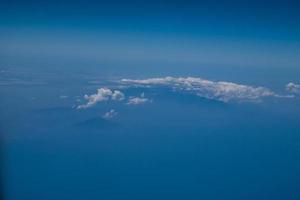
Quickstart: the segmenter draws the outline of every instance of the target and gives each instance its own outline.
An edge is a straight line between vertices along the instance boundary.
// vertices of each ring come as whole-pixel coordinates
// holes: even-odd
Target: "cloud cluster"
[[[110,119],[115,117],[119,114],[113,109],[109,110],[111,111],[105,113],[102,117],[104,119]]]
[[[300,94],[300,84],[296,84],[291,82],[287,84],[285,88],[286,88],[286,91],[297,94]]]
[[[102,88],[98,89],[96,94],[93,94],[89,96],[88,95],[84,95],[84,97],[87,101],[87,103],[82,105],[80,105],[76,108],[79,109],[83,109],[91,107],[95,105],[99,102],[110,100],[120,101],[124,99],[125,97],[125,95],[121,92],[117,90],[112,91],[111,89],[107,88]]]
[[[151,102],[151,100],[147,98],[146,99],[144,93],[143,93],[139,96],[141,97],[130,97],[127,103],[125,104],[130,105],[136,105],[143,104],[149,102]]]
[[[121,79],[119,82],[119,88],[127,88],[136,87],[147,88],[164,87],[172,89],[175,91],[179,91],[196,95],[204,98],[216,100],[224,102],[235,101],[259,101],[265,97],[295,97],[292,95],[279,95],[267,88],[263,87],[257,87],[229,82],[219,81],[213,81],[195,77],[163,77],[161,78],[137,79]],[[96,94],[88,95],[84,95],[84,97],[87,101],[87,103],[77,106],[77,109],[83,109],[91,107],[95,105],[99,102],[111,100],[114,101],[121,101],[125,99],[125,95],[119,90],[112,90],[108,88],[99,88]],[[152,102],[152,100],[145,97],[144,92],[139,96],[132,96],[128,98],[126,104],[129,105],[137,105]],[[293,83],[288,83],[286,86],[286,90],[292,93],[296,93],[300,94],[300,85]],[[113,115],[114,110],[106,114],[105,117],[109,117],[109,115]]]
[[[254,87],[246,85],[238,84],[230,82],[218,81],[212,81],[199,78],[191,77],[181,77],[177,78],[173,77],[163,77],[161,78],[137,79],[122,79],[121,83],[129,86],[140,87],[146,87],[163,86],[171,88],[178,91],[183,91],[191,93],[204,98],[217,100],[225,102],[232,101],[255,101],[259,100],[264,97],[279,97],[279,95],[264,87]]]

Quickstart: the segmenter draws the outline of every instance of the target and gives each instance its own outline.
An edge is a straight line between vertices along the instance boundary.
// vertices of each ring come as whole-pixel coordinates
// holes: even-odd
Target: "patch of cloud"
[[[123,93],[117,90],[115,90],[112,94],[111,98],[113,99],[111,100],[115,100],[119,101],[124,100],[125,96]]]
[[[59,98],[61,99],[65,99],[69,97],[65,95],[64,95],[60,95]]]
[[[164,77],[160,78],[138,79],[122,79],[121,83],[129,86],[140,87],[148,87],[163,86],[171,88],[175,91],[182,91],[191,93],[204,98],[218,100],[223,102],[236,101],[258,101],[265,97],[286,97],[278,95],[269,89],[264,87],[255,87],[247,85],[238,84],[230,82],[205,80],[205,79],[194,77],[178,77],[180,78],[172,77]]]
[[[102,117],[104,119],[110,119],[115,117],[119,114],[113,109],[109,110],[111,111],[105,113]]]
[[[287,84],[285,88],[286,88],[286,91],[297,94],[300,94],[300,84],[296,84],[291,82]]]
[[[129,98],[127,103],[125,104],[130,105],[137,105],[146,103],[151,102],[153,101],[147,98],[145,98],[145,94],[143,93],[139,96],[141,97],[131,97]]]
[[[106,101],[111,100],[120,101],[124,99],[125,97],[125,95],[121,92],[117,90],[114,90],[114,91],[108,88],[102,88],[98,89],[96,94],[88,95],[84,95],[84,97],[87,101],[87,103],[82,105],[80,105],[76,108],[79,109],[83,109],[95,106],[98,102]]]
[[[129,99],[127,103],[127,105],[134,105],[143,104],[150,101],[148,100],[150,99],[137,97],[133,97]]]

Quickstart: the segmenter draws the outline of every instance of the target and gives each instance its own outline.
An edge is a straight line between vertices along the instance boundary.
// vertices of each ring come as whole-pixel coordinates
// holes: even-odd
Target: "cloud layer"
[[[136,79],[122,79],[120,83],[136,87],[145,87],[164,86],[169,87],[175,90],[188,92],[204,98],[217,100],[225,102],[232,101],[255,101],[259,100],[264,97],[281,97],[265,87],[254,87],[246,85],[238,84],[230,82],[218,81],[217,82],[193,77],[187,77],[185,78],[181,77],[177,78],[173,77],[164,77],[162,78]]]
[[[93,94],[89,96],[88,95],[84,95],[84,98],[88,101],[86,104],[80,105],[76,108],[79,109],[83,109],[91,107],[95,105],[99,102],[110,100],[120,101],[124,99],[125,97],[125,95],[121,92],[117,90],[115,90],[113,91],[108,88],[101,88],[99,89],[98,89],[96,94]]]

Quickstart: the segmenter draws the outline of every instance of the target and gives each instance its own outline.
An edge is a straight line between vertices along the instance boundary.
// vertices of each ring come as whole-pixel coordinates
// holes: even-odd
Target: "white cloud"
[[[147,98],[145,98],[145,94],[143,93],[141,93],[140,97],[131,97],[129,98],[127,103],[125,104],[130,105],[136,105],[143,104],[149,102],[151,102],[151,100]]]
[[[99,89],[98,89],[96,94],[93,94],[89,96],[88,95],[84,95],[84,98],[88,101],[86,104],[80,105],[76,108],[79,109],[83,109],[91,107],[95,105],[99,102],[106,101],[111,99],[112,100],[116,100],[120,101],[124,99],[124,94],[121,92],[117,90],[115,90],[113,91],[108,88],[101,88]]]
[[[106,119],[110,119],[115,117],[119,114],[113,109],[109,110],[111,111],[105,113],[102,117],[102,118]]]
[[[125,96],[123,93],[117,90],[115,90],[112,95],[112,100],[118,100],[119,101],[124,100]]]
[[[296,84],[291,82],[286,85],[286,90],[289,92],[297,94],[300,94],[300,84]]]
[[[191,93],[204,98],[213,99],[225,102],[232,101],[257,101],[264,97],[283,97],[279,95],[264,87],[256,87],[229,82],[219,81],[212,81],[199,78],[191,77],[181,77],[177,78],[173,77],[164,77],[162,78],[136,79],[122,79],[121,83],[131,86],[140,87],[146,87],[163,86],[171,88],[177,91],[183,91]]]
[[[148,100],[150,99],[137,97],[133,97],[129,99],[127,104],[130,105],[134,105],[143,104],[150,101]]]

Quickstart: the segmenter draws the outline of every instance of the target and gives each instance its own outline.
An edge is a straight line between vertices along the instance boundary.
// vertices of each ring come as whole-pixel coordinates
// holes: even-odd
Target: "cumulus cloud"
[[[124,100],[125,96],[123,93],[117,90],[115,90],[112,94],[111,98],[113,99],[111,100],[118,100],[119,101]]]
[[[286,87],[286,91],[297,94],[300,94],[300,84],[296,84],[291,82],[287,84]]]
[[[147,98],[145,98],[145,94],[143,93],[139,96],[141,97],[130,97],[127,103],[125,104],[130,105],[136,105],[143,104],[149,102],[151,102],[151,100]]]
[[[102,117],[102,118],[106,119],[110,119],[115,117],[119,114],[113,109],[109,110],[111,111],[105,113]]]
[[[110,100],[113,100],[120,101],[124,99],[125,95],[121,92],[117,90],[115,90],[113,91],[108,88],[102,88],[98,89],[96,94],[93,94],[89,96],[88,95],[84,95],[84,97],[87,101],[87,103],[82,105],[80,105],[76,108],[80,109],[83,109],[91,107],[95,105],[99,102]]]
[[[283,97],[279,95],[264,87],[256,87],[229,82],[219,81],[212,81],[199,78],[195,77],[178,77],[180,78],[172,77],[163,77],[161,78],[137,79],[122,79],[121,83],[129,86],[140,87],[146,87],[163,86],[171,88],[176,91],[183,91],[191,93],[201,97],[217,100],[225,102],[232,101],[257,101],[264,97]]]

